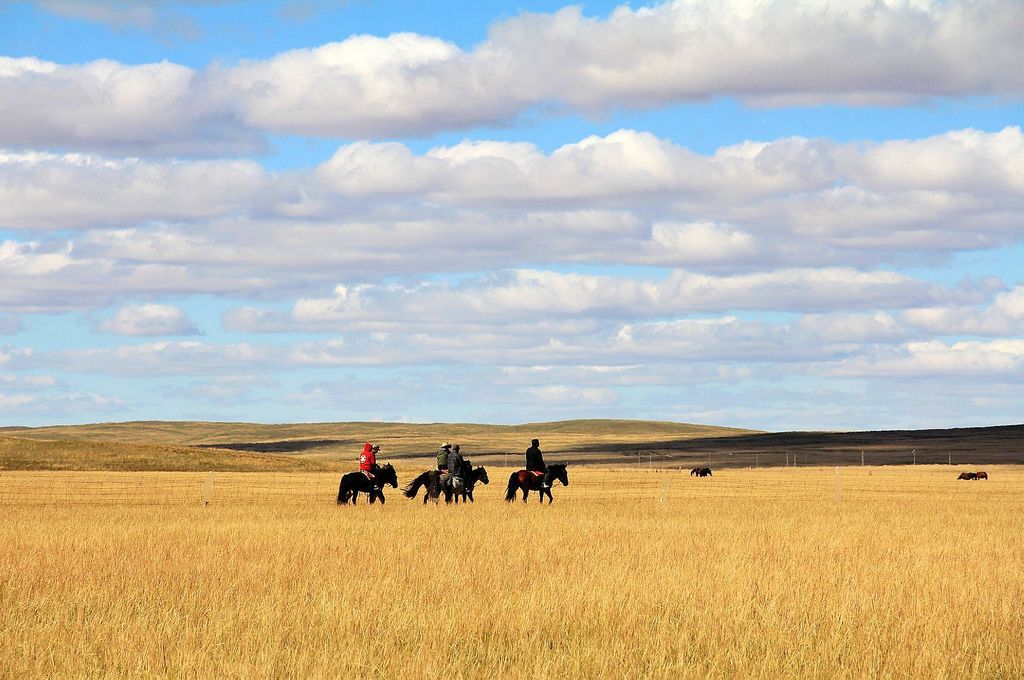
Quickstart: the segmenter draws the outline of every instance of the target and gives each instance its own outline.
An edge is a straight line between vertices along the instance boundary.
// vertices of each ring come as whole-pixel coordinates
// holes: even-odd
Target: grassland
[[[1024,425],[914,431],[758,433],[746,430],[667,422],[608,420],[580,420],[508,426],[461,424],[346,423],[272,425],[198,422],[135,422],[35,428],[0,428],[0,469],[163,470],[195,471],[216,470],[336,470],[350,468],[364,440],[382,444],[382,458],[404,461],[427,460],[443,439],[460,443],[472,460],[489,465],[507,464],[521,456],[532,437],[539,437],[547,458],[581,464],[647,464],[685,468],[700,464],[720,468],[787,466],[795,461],[801,465],[893,465],[919,463],[988,464],[1024,464]]]
[[[724,470],[705,480],[684,473],[572,467],[569,488],[555,487],[555,506],[507,505],[499,499],[505,470],[495,469],[474,506],[446,507],[409,502],[390,491],[387,506],[336,507],[333,503],[337,475],[318,473],[217,473],[209,506],[201,504],[202,473],[0,472],[0,676],[13,678],[107,676],[242,677],[612,677],[1019,678],[1024,669],[1024,470],[1011,466],[989,467],[990,482],[956,482],[957,466],[843,468],[837,492],[835,468]],[[403,481],[419,469],[412,463],[399,465]]]
[[[0,428],[0,437],[31,441],[110,443],[143,446],[189,447],[282,455],[293,459],[322,464],[339,463],[350,465],[366,440],[381,444],[384,455],[390,459],[424,458],[433,455],[442,440],[459,442],[468,455],[494,461],[508,453],[521,456],[533,437],[541,438],[546,452],[570,454],[577,463],[598,456],[583,452],[590,446],[604,451],[626,446],[635,461],[637,450],[647,443],[668,440],[677,442],[702,437],[725,437],[752,432],[748,430],[666,422],[617,420],[577,420],[507,426],[448,423],[422,424],[362,422],[270,425],[247,423],[165,422],[154,421],[32,428]],[[178,456],[179,463],[188,465],[188,459]],[[204,469],[194,465],[181,470]],[[65,452],[74,449],[70,443]]]
[[[0,436],[0,470],[57,470],[164,471],[199,470],[210,471],[308,471],[331,469],[325,463],[284,456],[211,448],[131,443],[111,441],[53,440]]]

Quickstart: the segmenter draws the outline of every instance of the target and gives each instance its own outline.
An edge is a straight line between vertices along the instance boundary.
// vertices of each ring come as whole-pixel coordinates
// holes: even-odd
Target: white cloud
[[[201,153],[229,153],[262,148],[261,136],[240,126],[222,99],[222,93],[210,87],[205,76],[187,67],[167,62],[130,66],[106,59],[79,65],[62,65],[33,58],[0,57],[0,118],[5,122],[0,128],[0,146],[39,148],[103,149],[121,152],[140,152],[170,154]]]
[[[901,317],[905,323],[927,333],[939,335],[966,335],[1003,336],[1024,335],[1024,286],[1017,286],[1012,290],[997,294],[990,306],[983,308],[964,306],[938,306],[909,309],[902,312]]]
[[[507,123],[531,109],[547,105],[594,113],[732,96],[762,106],[798,104],[899,104],[936,97],[1000,96],[1016,98],[1024,94],[1020,35],[1024,32],[1024,7],[1015,0],[850,0],[841,4],[809,0],[677,0],[635,9],[622,5],[604,18],[585,17],[579,7],[568,7],[552,14],[524,14],[492,24],[488,38],[469,52],[436,37],[401,32],[384,37],[357,35],[337,42],[199,71],[168,62],[131,66],[106,60],[65,66],[33,59],[0,58],[0,145],[135,149],[174,153],[249,148],[260,142],[257,130],[350,138],[424,134],[485,124]],[[52,7],[100,19],[145,25],[159,3],[52,2]]]
[[[120,398],[89,392],[68,392],[57,395],[43,395],[23,393],[0,393],[0,407],[6,416],[26,417],[31,416],[44,416],[61,419],[71,414],[112,413],[121,412],[127,404]]]
[[[23,375],[9,374],[0,374],[0,385],[7,390],[38,390],[51,388],[57,385],[58,381],[54,376],[42,374],[27,374]]]
[[[487,326],[511,327],[558,319],[626,320],[734,310],[809,311],[918,307],[922,301],[950,302],[975,296],[972,290],[950,290],[890,272],[864,272],[837,268],[817,270],[790,270],[731,276],[711,276],[676,270],[663,280],[522,270],[449,284],[428,282],[414,286],[386,285],[338,286],[331,298],[299,298],[289,313],[248,307],[225,315],[225,325],[232,330],[251,332],[281,332],[434,328],[452,324],[475,329]]]
[[[147,303],[139,305],[127,305],[120,308],[113,316],[98,323],[96,328],[101,332],[129,336],[186,335],[198,334],[197,329],[180,308],[169,305]]]
[[[310,50],[295,50],[261,62],[244,63],[223,73],[229,89],[243,94],[245,120],[254,126],[307,134],[382,136],[427,132],[509,120],[539,103],[553,102],[574,110],[603,111],[618,107],[647,107],[733,95],[761,105],[826,103],[902,103],[928,97],[1000,94],[1020,96],[1024,82],[1016,66],[1022,54],[1018,37],[1024,29],[1024,10],[1013,0],[884,2],[857,1],[844,3],[678,0],[635,10],[623,5],[603,19],[586,18],[577,6],[549,14],[526,14],[494,24],[486,41],[468,52],[432,37],[401,33],[384,38],[358,36]]]
[[[546,385],[541,387],[525,388],[521,390],[532,400],[541,404],[566,405],[582,405],[591,406],[612,404],[618,400],[614,390],[603,388],[593,388],[564,385]]]
[[[895,378],[912,377],[923,378],[978,377],[1017,382],[1024,378],[1024,339],[1008,338],[988,341],[962,341],[949,344],[938,340],[910,343],[869,356],[860,356],[846,360],[830,368],[828,372],[838,376],[862,376]]]
[[[251,214],[269,211],[273,204],[274,194],[268,174],[254,161],[174,161],[153,162],[133,158],[115,159],[92,155],[26,152],[22,153],[0,153],[0,226],[18,229],[53,229],[119,225],[160,220],[193,220],[231,214]],[[275,184],[280,187],[285,181],[276,177]]]
[[[15,316],[0,314],[0,335],[12,335],[17,333],[22,329],[21,320]]]

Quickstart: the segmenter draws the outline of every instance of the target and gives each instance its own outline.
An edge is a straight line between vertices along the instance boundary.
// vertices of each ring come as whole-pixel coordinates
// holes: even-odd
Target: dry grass
[[[682,441],[699,437],[724,437],[752,432],[747,430],[668,422],[594,419],[518,425],[374,423],[347,422],[267,425],[250,423],[172,422],[153,421],[31,428],[0,428],[0,434],[25,440],[80,442],[108,442],[170,446],[209,446],[246,451],[289,454],[291,458],[322,462],[352,462],[366,440],[380,444],[388,457],[408,458],[433,454],[442,440],[458,442],[475,457],[508,453],[522,455],[534,437],[541,438],[545,453],[591,448],[603,452],[625,446],[636,459],[634,449],[653,442]],[[606,457],[573,452],[573,460]]]
[[[847,468],[842,471],[842,501],[836,501],[834,469],[725,470],[704,481],[681,474],[588,468],[571,470],[570,488],[555,487],[555,506],[507,505],[499,499],[506,471],[496,470],[472,507],[423,506],[390,492],[386,507],[335,507],[336,474],[217,474],[212,505],[200,505],[203,475],[191,473],[0,473],[0,675],[7,677],[151,676],[226,677],[497,677],[839,677],[1015,678],[1024,676],[1024,493],[1024,469],[1009,466],[989,468],[990,482],[956,482],[957,468],[920,466],[913,468]],[[150,489],[169,489],[158,505],[138,505]],[[624,477],[632,483],[628,491],[607,493],[606,486]],[[110,496],[89,498],[88,490],[103,488]],[[402,481],[418,469],[400,468]]]
[[[306,471],[330,469],[323,463],[285,456],[208,448],[100,441],[82,441],[62,440],[52,441],[0,436],[0,470],[58,470],[161,471],[201,470],[224,471]]]

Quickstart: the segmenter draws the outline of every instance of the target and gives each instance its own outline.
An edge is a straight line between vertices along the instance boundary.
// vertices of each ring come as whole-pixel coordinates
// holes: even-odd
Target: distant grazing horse
[[[386,502],[382,489],[385,484],[390,484],[393,488],[397,488],[398,484],[396,471],[390,463],[376,469],[374,471],[374,480],[369,480],[363,472],[354,472],[346,474],[341,479],[337,499],[337,504],[346,504],[350,501],[355,504],[359,492],[368,493],[371,505],[378,497],[382,504]]]
[[[980,471],[976,473],[976,479],[981,480],[981,479],[988,480],[988,476],[986,471]]]
[[[520,470],[511,474],[508,484],[505,500],[512,503],[516,498],[516,492],[521,489],[523,493],[522,501],[526,502],[530,490],[538,491],[541,505],[546,494],[550,503],[553,502],[550,488],[542,488],[543,475],[525,470]],[[567,464],[555,464],[547,466],[550,479],[560,481],[564,486],[568,486]]]
[[[701,477],[712,476],[712,472],[710,468],[706,467],[701,468],[693,468],[691,471],[691,476],[696,476]]]
[[[970,472],[963,472],[958,476],[958,480],[975,480],[979,478],[978,473]],[[984,478],[987,479],[987,473]]]

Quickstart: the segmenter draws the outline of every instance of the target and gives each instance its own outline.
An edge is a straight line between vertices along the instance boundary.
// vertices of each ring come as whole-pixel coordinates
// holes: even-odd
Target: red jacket
[[[359,457],[359,467],[361,471],[367,472],[371,472],[376,462],[375,456],[372,450],[372,443],[366,442],[363,450]]]

